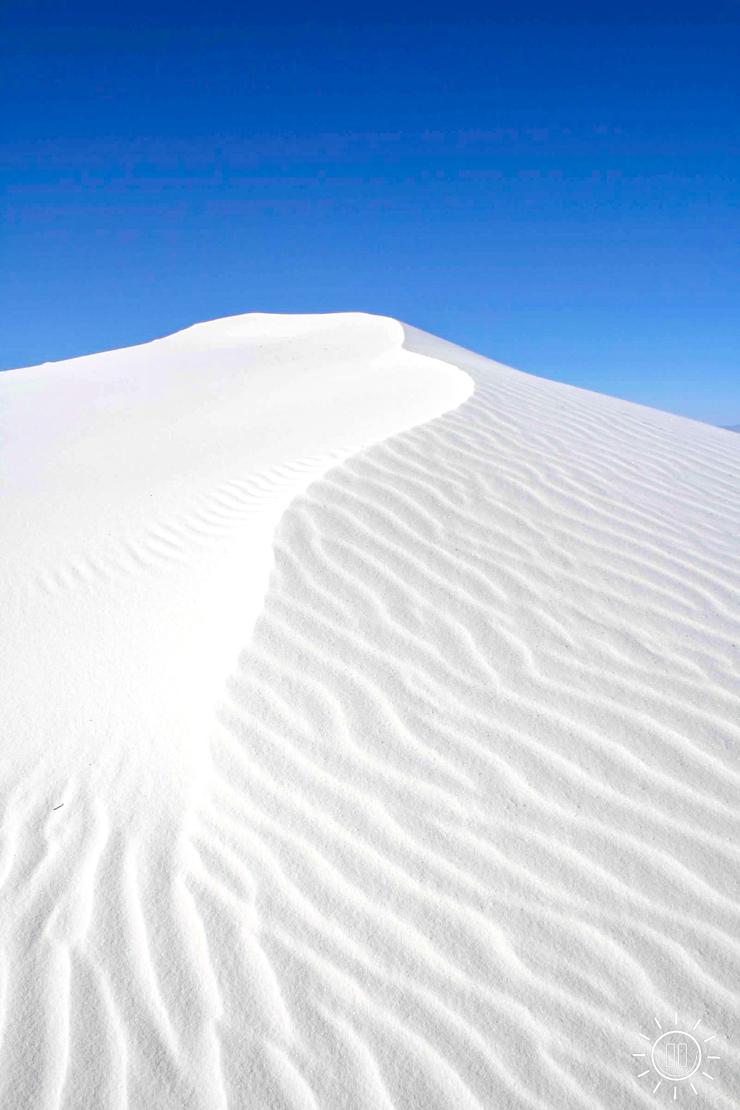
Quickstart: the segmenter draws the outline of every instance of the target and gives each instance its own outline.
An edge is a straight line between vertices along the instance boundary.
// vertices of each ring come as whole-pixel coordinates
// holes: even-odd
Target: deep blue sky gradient
[[[269,5],[257,12],[246,2],[112,5],[5,0],[0,13],[3,221],[0,236],[0,366],[6,368],[141,342],[201,320],[246,311],[308,312],[354,310],[388,313],[523,369],[721,424],[740,423],[740,3],[653,4],[376,5],[367,13],[350,5]]]

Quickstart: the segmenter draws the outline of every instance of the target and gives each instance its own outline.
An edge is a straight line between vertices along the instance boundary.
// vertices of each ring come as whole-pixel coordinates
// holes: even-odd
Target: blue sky
[[[255,14],[247,3],[101,5],[5,0],[0,18],[0,63],[3,100],[0,365],[5,368],[140,342],[204,319],[252,310],[287,312],[363,310],[390,314],[523,369],[723,425],[740,423],[740,206],[738,160],[740,129],[740,4],[600,4],[375,5],[367,13],[350,5],[272,5]]]

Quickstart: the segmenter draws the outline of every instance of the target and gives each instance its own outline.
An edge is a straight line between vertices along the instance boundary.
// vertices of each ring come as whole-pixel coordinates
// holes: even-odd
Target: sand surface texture
[[[613,1110],[674,1105],[730,1110],[740,1089],[740,436],[524,374],[385,318],[345,314],[311,317],[247,315],[201,325],[148,345],[0,374],[1,508],[0,961],[0,1108],[7,1110]],[[661,1035],[691,1030],[701,1063],[682,1063]]]

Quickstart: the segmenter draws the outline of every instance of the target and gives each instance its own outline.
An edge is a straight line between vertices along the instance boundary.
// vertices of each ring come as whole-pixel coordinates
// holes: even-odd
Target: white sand
[[[2,466],[2,741],[0,872],[0,1107],[4,1110],[411,1108],[639,1108],[675,1102],[721,1110],[737,1105],[740,1019],[740,439],[725,431],[523,374],[387,319],[355,314],[317,317],[243,316],[202,325],[149,345],[0,374]],[[677,1017],[702,1043],[702,1068],[685,1081],[657,1083],[650,1042]]]

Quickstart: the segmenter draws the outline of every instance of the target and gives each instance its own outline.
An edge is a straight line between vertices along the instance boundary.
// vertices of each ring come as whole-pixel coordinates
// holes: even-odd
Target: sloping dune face
[[[6,562],[0,572],[9,633],[4,638],[3,821],[0,848],[0,1105],[16,1108],[481,1108],[640,1108],[670,1102],[724,1109],[734,1105],[740,1059],[740,764],[740,443],[725,432],[519,373],[394,322],[360,315],[310,318],[243,317],[201,326],[157,344],[4,376]]]
[[[3,558],[0,565],[2,701],[0,887],[0,1106],[4,1108],[244,1106],[250,1083],[229,1093],[222,1084],[220,1007],[215,961],[233,956],[216,947],[217,925],[207,925],[193,901],[188,823],[201,805],[218,702],[265,599],[276,525],[291,498],[329,467],[352,453],[458,405],[472,392],[472,379],[457,367],[405,349],[403,328],[395,321],[357,314],[316,317],[245,316],[204,324],[145,346],[0,374]],[[246,1007],[240,1018],[246,1038],[251,1027]]]

